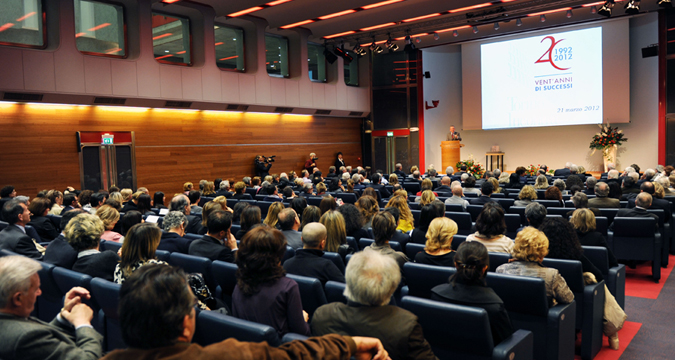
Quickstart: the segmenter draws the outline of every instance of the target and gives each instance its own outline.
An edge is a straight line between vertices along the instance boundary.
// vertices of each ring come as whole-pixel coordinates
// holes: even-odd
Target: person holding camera
[[[316,166],[316,160],[318,160],[318,158],[315,153],[311,153],[309,154],[309,158],[305,163],[304,168],[311,174],[313,174],[313,171]]]
[[[271,159],[261,155],[257,155],[255,160],[256,172],[260,178],[265,179],[263,178],[269,175],[269,169],[270,169],[272,165],[270,159],[271,161]]]

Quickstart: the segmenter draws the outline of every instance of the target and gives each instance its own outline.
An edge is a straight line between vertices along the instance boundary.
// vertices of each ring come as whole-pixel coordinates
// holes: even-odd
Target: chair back
[[[464,212],[464,209],[462,205],[460,204],[445,204],[446,212]]]
[[[40,262],[42,269],[37,272],[40,278],[40,288],[43,294],[37,298],[36,304],[36,308],[34,311],[34,316],[46,322],[49,322],[55,318],[62,308],[64,293],[59,288],[53,277],[53,271],[56,267],[55,265],[44,262]],[[3,256],[15,255],[6,250],[2,250],[1,252]]]
[[[118,307],[121,285],[99,278],[95,278],[91,280],[91,294],[100,307],[98,314],[99,322],[104,330],[104,347],[106,351],[111,351],[117,349],[122,349],[127,347],[122,339],[120,322],[119,321]]]
[[[518,230],[521,226],[521,219],[520,215],[516,214],[508,214],[508,213],[504,215],[505,222],[507,227],[506,236],[507,236],[512,239],[515,239]]]
[[[463,235],[470,235],[472,232],[472,226],[473,226],[470,214],[466,212],[445,212],[445,216],[451,219],[457,223],[458,227],[458,234]]]
[[[421,244],[409,242],[406,246],[406,254],[407,256],[411,261],[414,260],[417,253],[424,251],[425,245],[426,244]]]
[[[229,338],[234,338],[240,341],[251,342],[261,342],[265,341],[271,346],[276,346],[280,344],[280,340],[277,332],[273,327],[245,320],[211,311],[200,311],[197,316],[196,327],[193,342],[202,346],[206,346],[223,341]]]
[[[403,275],[409,290],[408,295],[424,298],[431,298],[431,289],[438,285],[448,283],[449,279],[457,270],[453,267],[447,267],[422,264],[408,262],[403,265]]]
[[[503,301],[507,311],[521,314],[532,315],[540,317],[547,317],[549,310],[545,282],[543,279],[534,277],[518,276],[489,272],[486,277],[486,282],[489,287],[492,288]],[[490,253],[490,260],[495,253]]]
[[[351,236],[346,236],[347,244],[351,247],[356,251],[359,251],[360,248],[359,248],[358,244],[355,239],[355,238]]]
[[[456,251],[461,244],[461,243],[465,242],[467,237],[466,235],[454,235],[453,238],[451,248]]]
[[[342,258],[338,253],[330,252],[324,252],[323,256],[321,257],[331,260],[336,266],[340,271],[343,275],[345,272],[345,266],[344,262]]]
[[[497,197],[499,198],[494,199],[501,205],[505,212],[508,212],[509,208],[514,205],[515,199],[509,198]],[[496,195],[504,195],[502,194],[493,194],[493,196]]]
[[[468,205],[467,207],[467,211],[471,216],[472,223],[473,221],[474,223],[477,219],[477,218],[482,211],[483,209],[483,205]]]
[[[334,281],[327,281],[324,287],[326,298],[328,303],[339,302],[347,304],[347,299],[344,295],[344,291],[346,287],[346,284]]]
[[[526,207],[516,206],[511,206],[508,213],[517,214],[520,216],[521,220],[521,225],[525,226],[529,225],[526,217],[525,212]]]
[[[100,247],[100,251],[105,251],[107,250],[112,251],[116,253],[120,250],[123,244],[118,242],[103,240],[102,239]]]
[[[295,256],[295,251],[291,246],[287,245],[286,246],[286,251],[281,261],[282,263],[282,264],[287,260]]]
[[[156,252],[155,254],[157,259],[162,261],[169,262],[170,256],[171,253],[169,251],[165,250],[156,250]]]
[[[220,290],[220,298],[230,306],[232,301],[232,295],[237,282],[236,273],[238,268],[236,264],[216,260],[212,262],[211,267],[212,274],[217,285]]]
[[[310,319],[317,308],[327,303],[326,297],[321,283],[318,279],[314,278],[290,274],[286,274],[287,277],[294,280],[298,284],[302,301],[303,309],[308,312]]]
[[[211,265],[212,261],[210,259],[203,257],[185,254],[175,252],[170,254],[169,261],[169,265],[180,267],[187,273],[201,273],[212,294],[215,294],[216,288],[216,284],[211,271]]]
[[[496,268],[503,264],[507,263],[511,259],[511,255],[507,253],[497,252],[488,252],[489,258],[489,271],[492,272],[496,271]]]

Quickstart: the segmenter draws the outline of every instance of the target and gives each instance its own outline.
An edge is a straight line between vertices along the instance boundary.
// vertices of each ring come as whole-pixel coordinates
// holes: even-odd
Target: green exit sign
[[[114,144],[114,136],[112,135],[102,135],[102,144],[106,145],[110,145]]]
[[[394,135],[393,131],[388,131],[387,133],[387,137],[393,137]]]

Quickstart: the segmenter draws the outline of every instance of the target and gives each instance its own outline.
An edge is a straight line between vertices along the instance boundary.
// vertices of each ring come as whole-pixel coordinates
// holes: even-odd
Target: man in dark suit
[[[442,193],[446,194],[450,194],[452,193],[451,184],[451,178],[448,176],[444,176],[441,180],[441,185],[437,187],[434,191],[440,195]]]
[[[64,231],[69,221],[76,216],[82,213],[87,213],[81,209],[74,209],[62,215],[60,225],[62,231],[58,237],[51,241],[45,252],[43,261],[49,263],[69,269],[71,269],[77,258],[77,252],[68,242],[65,237]]]
[[[323,223],[308,223],[303,229],[301,238],[303,245],[302,249],[297,249],[294,257],[291,258],[284,262],[283,267],[286,272],[297,275],[310,277],[318,279],[324,286],[327,281],[345,282],[344,275],[332,261],[323,257],[327,235],[327,231]]]
[[[255,160],[256,174],[262,179],[264,179],[268,174],[269,176],[269,169],[270,169],[272,165],[270,161],[263,156],[261,155],[257,155]]]
[[[399,179],[399,182],[402,182],[405,177],[407,177],[407,173],[406,175],[405,172],[402,171],[402,165],[401,163],[397,163],[395,166],[395,169],[394,174],[396,174]]]
[[[15,199],[6,203],[3,207],[4,216],[9,224],[6,228],[0,231],[0,249],[5,249],[35,259],[42,260],[43,255],[38,249],[34,240],[26,234],[25,226],[30,222],[31,214],[26,205],[19,200]]]
[[[91,325],[94,311],[82,302],[91,297],[85,288],[75,287],[65,295],[64,305],[57,317],[49,323],[30,317],[35,305],[36,299],[41,293],[38,271],[43,268],[38,262],[23,256],[7,256],[0,259],[0,283],[11,292],[2,294],[7,297],[1,300],[3,305],[0,309],[0,359],[98,359],[103,355],[102,346],[103,337],[95,331]]]
[[[223,196],[227,198],[231,198],[233,194],[229,191],[230,189],[230,184],[228,180],[226,180],[220,182],[219,189],[215,194],[216,197],[221,196]]]
[[[82,207],[79,203],[76,195],[72,193],[68,194],[64,195],[63,205],[64,207],[61,212],[62,217],[66,212],[68,212],[74,209],[78,209]]]
[[[649,193],[652,197],[652,201],[649,209],[660,209],[664,210],[665,215],[664,222],[669,222],[672,216],[671,203],[667,200],[654,197],[655,189],[654,184],[646,180],[640,187],[641,193]],[[636,203],[635,199],[629,199],[627,208],[632,208],[636,207]]]
[[[336,156],[336,159],[334,163],[334,166],[337,172],[341,167],[345,167],[345,163],[343,158],[343,154],[340,152],[338,152]]]
[[[616,217],[631,217],[654,218],[656,221],[656,227],[658,228],[659,217],[655,214],[647,212],[647,209],[650,208],[652,201],[652,196],[649,194],[644,192],[637,195],[635,202],[635,207],[630,209],[628,208],[621,208],[617,213]],[[609,228],[611,230],[613,229],[614,221]]]
[[[371,178],[371,182],[369,186],[379,191],[381,198],[377,200],[381,200],[383,198],[389,198],[392,194],[387,190],[385,186],[380,183],[381,179],[381,177],[378,173],[374,173]]]
[[[481,194],[479,197],[470,199],[469,202],[472,205],[484,205],[490,202],[495,202],[495,200],[490,197],[494,190],[492,183],[488,182],[484,182],[481,186]]]
[[[185,232],[185,227],[187,224],[187,217],[182,213],[178,211],[172,211],[165,216],[162,223],[163,231],[159,245],[156,249],[172,252],[176,252],[188,254],[190,245],[193,240],[184,238]]]
[[[587,189],[582,190],[583,193],[587,195],[595,195],[595,186],[597,183],[597,179],[592,176],[587,178],[585,182],[586,188]]]
[[[194,215],[190,215],[190,202],[187,196],[183,194],[175,195],[170,204],[170,211],[178,211],[184,213],[188,219],[188,223],[185,229],[185,232],[188,233],[198,234],[201,227],[201,218]]]
[[[362,176],[359,174],[355,174],[352,177],[353,182],[354,180],[354,189],[359,190],[365,189],[366,186],[363,183],[363,176]]]
[[[286,239],[287,245],[297,250],[303,248],[302,236],[300,232],[298,231],[301,225],[301,222],[295,210],[291,208],[285,208],[279,212],[278,217],[278,224],[283,234]]]
[[[572,174],[570,167],[573,165],[569,162],[567,162],[564,168],[555,170],[554,175],[555,176],[564,176],[565,178],[570,175]]]
[[[623,180],[623,185],[621,189],[622,196],[621,200],[625,200],[634,199],[641,191],[636,182],[635,178],[629,174],[629,175],[625,176]]]
[[[16,197],[17,194],[14,186],[8,185],[0,189],[0,210],[3,208],[6,203],[15,197]],[[5,221],[4,216],[1,210],[0,212],[0,220]]]
[[[232,213],[220,210],[211,213],[207,219],[207,224],[208,232],[201,239],[195,240],[190,244],[189,253],[191,255],[206,257],[213,261],[218,260],[233,263],[235,252],[238,250],[236,240],[233,234],[231,233]]]
[[[332,178],[337,176],[336,171],[336,167],[334,166],[330,166],[329,168],[329,172],[326,176],[326,179]]]
[[[278,190],[276,186],[272,184],[270,184],[265,187],[266,188],[260,191],[264,191],[266,196],[262,200],[268,202],[273,201],[283,201],[283,198],[279,195]]]
[[[596,197],[588,200],[588,207],[599,208],[620,208],[620,203],[619,199],[609,198],[609,187],[607,183],[603,182],[598,182],[595,186],[594,190]]]

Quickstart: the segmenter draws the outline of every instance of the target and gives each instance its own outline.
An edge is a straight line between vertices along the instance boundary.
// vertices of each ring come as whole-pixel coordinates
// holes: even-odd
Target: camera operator
[[[261,155],[257,155],[255,161],[256,172],[258,176],[262,179],[264,179],[264,177],[269,175],[269,169],[271,168],[272,164],[271,164],[274,160],[274,156],[272,157],[267,158],[267,157]]]
[[[304,168],[311,174],[313,174],[313,171],[316,166],[316,162],[318,159],[318,158],[315,153],[311,153],[309,154],[309,158],[305,163]]]

